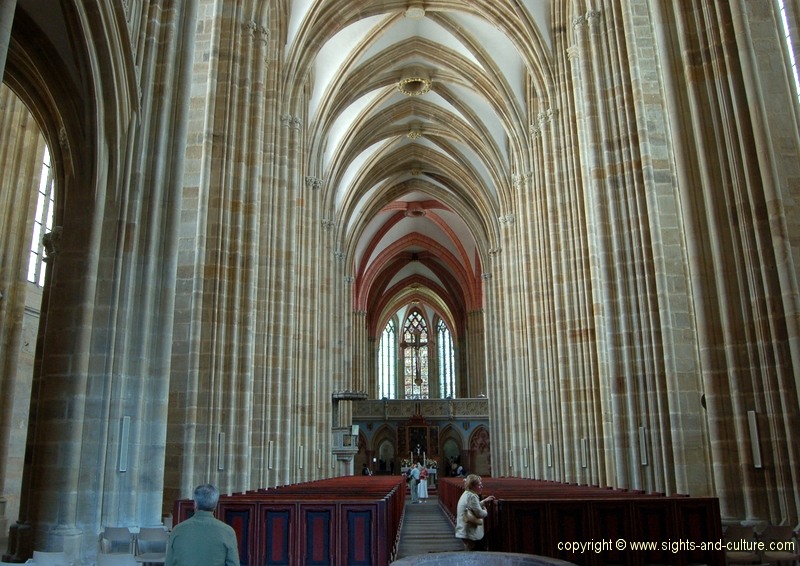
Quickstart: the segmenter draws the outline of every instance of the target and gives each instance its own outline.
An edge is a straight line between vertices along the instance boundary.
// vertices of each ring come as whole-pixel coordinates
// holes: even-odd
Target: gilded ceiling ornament
[[[405,71],[401,79],[397,85],[399,91],[408,96],[418,96],[426,93],[432,88],[432,82],[427,71],[419,68],[412,68]]]

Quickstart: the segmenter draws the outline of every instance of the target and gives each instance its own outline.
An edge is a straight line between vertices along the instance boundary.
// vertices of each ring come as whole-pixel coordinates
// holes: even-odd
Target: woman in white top
[[[428,492],[428,479],[429,473],[427,468],[424,463],[420,471],[420,481],[417,487],[418,491],[418,496],[421,503],[424,503],[427,498],[429,497]]]
[[[464,480],[465,489],[458,502],[456,515],[457,519],[455,531],[455,537],[461,539],[467,551],[483,549],[482,539],[484,535],[483,520],[488,514],[484,504],[496,500],[492,494],[481,501],[479,495],[483,487],[481,477],[470,473]],[[466,517],[468,512],[471,517]]]

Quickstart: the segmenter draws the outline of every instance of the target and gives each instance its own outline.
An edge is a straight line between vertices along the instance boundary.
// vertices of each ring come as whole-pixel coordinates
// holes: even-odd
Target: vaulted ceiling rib
[[[457,331],[469,310],[481,308],[483,296],[481,271],[490,248],[495,247],[503,203],[512,197],[512,178],[528,149],[529,93],[548,88],[548,37],[537,32],[548,29],[549,0],[402,1],[388,0],[358,4],[336,0],[288,0],[292,12],[289,30],[287,77],[305,77],[312,88],[308,108],[310,170],[323,179],[326,213],[336,221],[336,248],[344,253],[354,284],[354,309],[367,309],[371,335],[380,333],[392,308],[402,313],[412,297],[430,313],[437,312]],[[288,92],[300,92],[299,83]]]

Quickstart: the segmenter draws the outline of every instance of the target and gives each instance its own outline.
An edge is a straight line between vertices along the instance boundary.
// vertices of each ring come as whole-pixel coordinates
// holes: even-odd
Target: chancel
[[[282,551],[324,563],[334,551],[302,538],[314,532],[324,541],[380,515],[385,525],[402,525],[401,470],[416,461],[435,471],[432,494],[457,501],[457,469],[486,477],[512,495],[522,491],[506,479],[583,495],[583,487],[636,496],[704,498],[721,524],[751,527],[759,534],[800,524],[800,7],[796,0],[662,0],[0,0],[0,533],[4,561],[23,562],[36,552],[59,552],[78,565],[95,563],[104,529],[166,527],[197,484],[214,483],[226,498],[222,508],[241,530],[260,492],[279,492],[256,526],[287,534]],[[342,515],[322,500],[374,479],[368,501]],[[303,486],[324,481],[297,537],[290,510]],[[591,507],[608,529],[628,510],[604,503]],[[546,537],[515,535],[490,534],[496,544],[544,544]],[[359,533],[363,553],[383,543]],[[252,559],[290,560],[260,548]]]

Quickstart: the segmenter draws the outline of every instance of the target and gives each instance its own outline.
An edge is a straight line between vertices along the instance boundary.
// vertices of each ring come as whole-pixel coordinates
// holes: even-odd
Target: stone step
[[[454,527],[442,510],[435,495],[430,496],[426,502],[417,504],[412,504],[409,497],[406,502],[405,513],[398,546],[397,559],[436,552],[450,552],[464,550],[462,543],[454,537]]]

